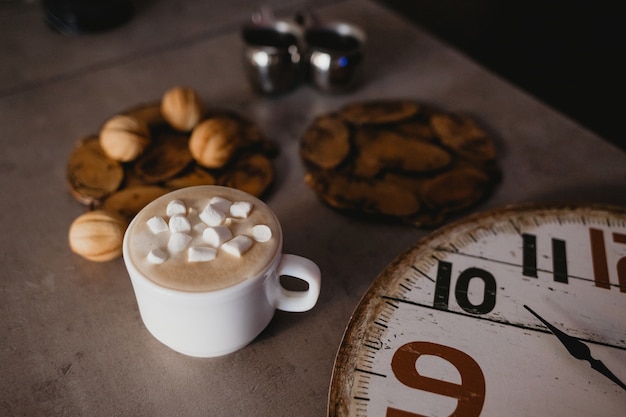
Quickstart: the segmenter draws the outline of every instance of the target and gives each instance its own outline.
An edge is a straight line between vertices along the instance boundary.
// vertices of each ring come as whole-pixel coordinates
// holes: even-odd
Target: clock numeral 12
[[[590,238],[594,276],[595,286],[602,288],[610,289],[609,273],[604,236],[604,232],[601,230],[590,228]],[[626,293],[626,256],[618,260],[616,265],[620,290],[621,293]],[[626,244],[626,235],[618,233],[612,233],[614,243]]]
[[[592,263],[595,286],[601,288],[610,289],[609,270],[607,258],[604,231],[598,229],[590,228],[589,233]],[[552,249],[553,271],[554,281],[564,283],[568,283],[568,274],[566,250],[566,242],[560,239],[552,238]],[[537,278],[537,249],[536,236],[532,234],[522,234],[523,250],[523,259],[522,272],[524,276]],[[616,263],[620,292],[626,292],[626,257],[623,257]],[[612,233],[613,243],[626,244],[626,235],[618,233]]]

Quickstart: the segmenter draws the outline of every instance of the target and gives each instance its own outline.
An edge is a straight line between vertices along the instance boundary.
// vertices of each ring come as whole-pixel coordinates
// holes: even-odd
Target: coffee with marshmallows
[[[129,260],[145,276],[162,287],[186,292],[204,292],[215,291],[235,285],[257,275],[269,266],[282,246],[282,235],[278,221],[272,211],[260,200],[238,189],[216,186],[197,186],[174,191],[151,202],[133,219],[126,233]]]

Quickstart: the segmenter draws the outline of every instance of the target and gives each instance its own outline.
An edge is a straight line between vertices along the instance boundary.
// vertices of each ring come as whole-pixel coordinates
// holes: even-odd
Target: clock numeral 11
[[[553,269],[554,278],[555,282],[568,283],[568,276],[566,250],[566,242],[552,237]],[[537,267],[537,251],[536,236],[531,234],[522,234],[523,246],[523,276],[538,278]]]
[[[595,286],[601,288],[610,289],[609,270],[607,258],[605,239],[603,230],[590,228],[589,233],[592,263]],[[568,274],[566,250],[566,242],[563,240],[552,238],[552,249],[553,271],[554,281],[564,283],[568,283]],[[532,234],[522,234],[523,254],[523,259],[522,272],[524,276],[537,278],[537,249],[536,236]],[[616,266],[620,291],[626,293],[626,256],[617,261]],[[618,233],[612,233],[613,243],[626,244],[626,235]]]

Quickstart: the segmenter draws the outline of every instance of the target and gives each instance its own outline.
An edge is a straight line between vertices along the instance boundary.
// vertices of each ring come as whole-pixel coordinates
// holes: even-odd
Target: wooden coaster
[[[274,171],[272,160],[279,152],[278,146],[263,135],[260,129],[253,123],[233,112],[214,108],[204,112],[199,124],[207,120],[217,119],[228,122],[231,127],[232,153],[220,168],[207,168],[192,156],[189,147],[190,138],[194,131],[183,132],[172,127],[160,114],[160,103],[140,106],[120,113],[144,120],[149,129],[150,143],[134,160],[125,162],[111,159],[102,148],[97,136],[90,136],[80,141],[69,157],[67,168],[67,179],[71,194],[81,203],[90,207],[108,209],[130,220],[144,205],[168,191],[195,185],[222,185],[240,189],[260,198],[268,191],[274,180]]]
[[[337,111],[317,117],[302,135],[300,153],[307,169],[305,180],[324,202],[337,209],[347,212],[382,218],[398,218],[421,227],[435,227],[452,215],[467,209],[487,197],[500,179],[496,150],[492,138],[471,118],[445,112],[408,100],[382,100],[351,104]]]

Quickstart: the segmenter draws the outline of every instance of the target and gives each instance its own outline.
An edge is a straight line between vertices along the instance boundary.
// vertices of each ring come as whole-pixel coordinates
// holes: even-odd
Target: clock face
[[[329,402],[329,416],[377,416],[400,417],[442,416],[623,416],[626,409],[626,310],[626,209],[601,207],[533,207],[504,209],[476,215],[436,231],[395,260],[376,280],[357,308],[347,329],[335,363]]]

